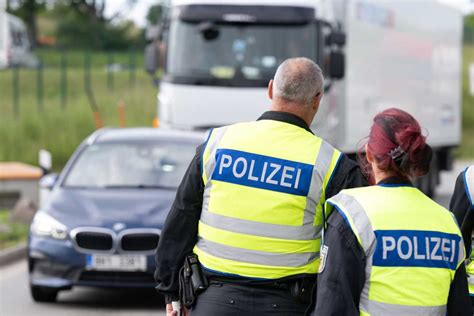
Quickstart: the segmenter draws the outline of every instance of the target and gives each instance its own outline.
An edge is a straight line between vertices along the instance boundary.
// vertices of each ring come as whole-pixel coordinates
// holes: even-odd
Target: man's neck
[[[289,102],[282,103],[284,102],[278,103],[274,102],[271,107],[271,111],[286,112],[292,114],[300,118],[305,121],[308,126],[310,126],[313,118],[308,114],[308,110],[301,105]]]

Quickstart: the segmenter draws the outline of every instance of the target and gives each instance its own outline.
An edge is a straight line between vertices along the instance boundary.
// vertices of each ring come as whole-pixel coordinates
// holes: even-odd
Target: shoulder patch
[[[320,265],[318,271],[318,273],[322,273],[324,271],[326,264],[327,256],[329,247],[325,245],[321,248],[320,255]]]

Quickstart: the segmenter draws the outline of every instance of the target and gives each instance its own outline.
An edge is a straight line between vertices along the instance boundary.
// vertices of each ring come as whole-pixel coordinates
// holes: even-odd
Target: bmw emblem
[[[113,229],[116,231],[119,231],[125,228],[127,226],[123,223],[116,223],[113,225]]]

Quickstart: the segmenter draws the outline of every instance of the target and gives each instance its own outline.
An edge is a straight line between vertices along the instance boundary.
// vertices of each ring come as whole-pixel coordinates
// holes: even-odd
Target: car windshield
[[[195,152],[196,144],[190,143],[139,143],[128,144],[120,143],[103,143],[89,146],[82,152],[69,171],[63,185],[64,187],[87,188],[163,188],[172,189],[177,188]]]
[[[266,86],[274,74],[279,64],[289,57],[307,57],[313,60],[317,59],[317,37],[315,24],[310,23],[303,25],[269,25],[247,24],[206,24],[185,22],[178,19],[171,22],[169,49],[167,68],[167,78],[189,84],[245,86]]]

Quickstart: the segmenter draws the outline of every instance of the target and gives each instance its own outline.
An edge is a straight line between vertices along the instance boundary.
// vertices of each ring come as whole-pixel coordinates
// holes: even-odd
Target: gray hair
[[[318,65],[308,58],[301,57],[299,58],[291,58],[284,61],[278,68],[275,75],[273,87],[274,95],[289,101],[301,104],[305,106],[309,106],[317,95],[323,92],[324,80],[321,68]]]

